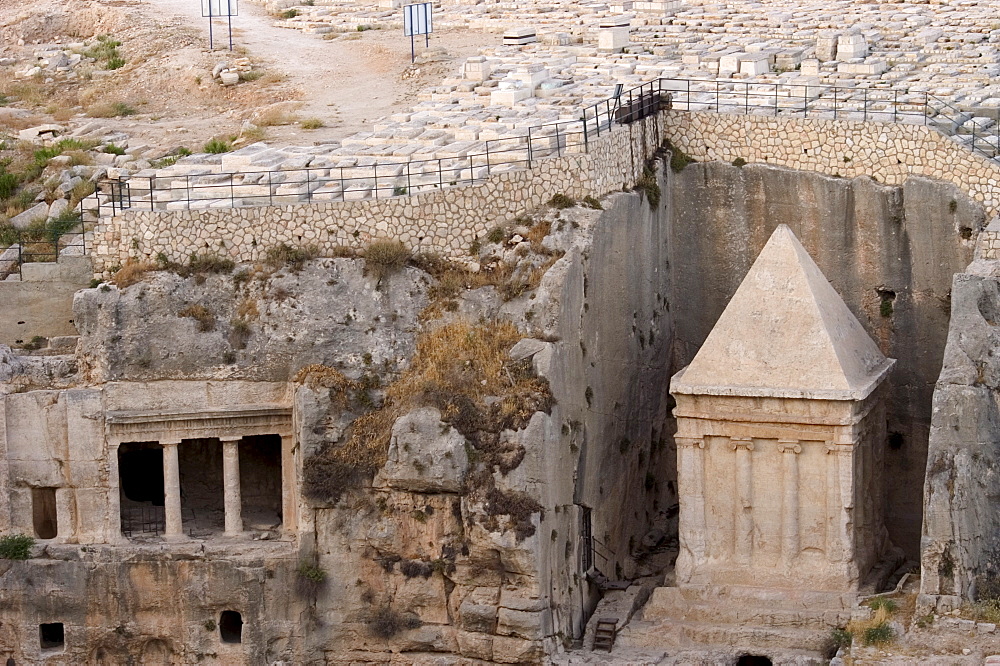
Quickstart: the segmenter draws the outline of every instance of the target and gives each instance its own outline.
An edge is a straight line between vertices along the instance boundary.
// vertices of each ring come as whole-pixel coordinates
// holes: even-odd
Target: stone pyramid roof
[[[894,362],[885,357],[788,227],[781,224],[774,232],[690,365],[672,378],[672,393],[753,396],[795,397],[852,400],[866,398],[887,374]]]

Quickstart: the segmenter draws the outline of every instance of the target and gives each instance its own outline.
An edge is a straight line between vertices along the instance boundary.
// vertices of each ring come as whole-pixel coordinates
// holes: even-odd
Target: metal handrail
[[[370,197],[376,199],[421,193],[447,186],[477,184],[501,169],[532,168],[539,159],[589,151],[591,139],[609,131],[615,125],[635,121],[659,110],[667,94],[673,110],[842,119],[892,123],[923,124],[968,145],[969,149],[995,161],[1000,160],[1000,118],[994,120],[993,133],[978,129],[971,113],[925,91],[754,81],[659,78],[582,108],[579,118],[529,126],[522,135],[486,140],[482,151],[466,155],[400,162],[376,162],[367,166],[335,166],[263,171],[174,175],[164,174],[101,182],[99,189],[100,215],[109,206],[112,215],[128,209],[192,210],[227,200],[229,207],[308,203]]]
[[[466,155],[400,162],[376,162],[368,166],[331,166],[276,170],[174,175],[160,174],[144,177],[133,176],[125,180],[105,179],[98,186],[100,215],[109,207],[111,216],[130,209],[154,211],[158,209],[192,210],[208,203],[229,200],[229,207],[281,204],[283,195],[292,200],[285,203],[350,200],[352,193],[361,193],[375,199],[415,194],[450,186],[480,183],[500,169],[507,170],[520,167],[532,168],[536,160],[589,151],[590,137],[606,132],[616,121],[615,114],[620,109],[604,101],[584,108],[579,118],[529,126],[523,135],[485,140],[482,151]],[[631,106],[637,103],[649,106],[634,111],[627,121],[638,120],[656,110],[648,103],[659,91],[659,81],[653,81],[627,91]],[[326,192],[317,191],[332,185]],[[289,194],[279,193],[283,187]]]

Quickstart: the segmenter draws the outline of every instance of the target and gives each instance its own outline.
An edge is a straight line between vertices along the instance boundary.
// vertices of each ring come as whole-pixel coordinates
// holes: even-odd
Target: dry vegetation
[[[499,515],[508,515],[520,538],[535,531],[529,516],[542,508],[525,496],[498,491],[492,481],[492,469],[497,468],[505,474],[519,465],[525,454],[523,447],[500,443],[500,434],[504,429],[521,429],[536,411],[550,409],[552,400],[546,380],[534,376],[529,363],[511,364],[507,352],[522,336],[510,322],[498,321],[474,324],[467,321],[458,321],[424,333],[419,339],[411,366],[401,377],[387,386],[381,406],[361,415],[354,422],[345,442],[327,447],[305,463],[305,493],[319,502],[337,502],[344,492],[370,478],[386,461],[392,426],[399,417],[418,406],[438,407],[444,420],[468,438],[473,469],[467,482],[467,494],[479,496],[494,524]],[[361,382],[350,380],[334,369],[309,367],[300,372],[297,381],[330,388],[342,405],[356,405]],[[494,395],[500,399],[487,405],[485,397]]]

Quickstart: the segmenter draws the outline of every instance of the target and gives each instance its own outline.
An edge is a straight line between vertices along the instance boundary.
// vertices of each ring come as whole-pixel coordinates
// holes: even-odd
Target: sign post
[[[213,20],[216,17],[227,17],[228,25],[229,51],[233,51],[232,32],[232,16],[238,16],[238,0],[201,0],[202,16],[209,19],[210,50],[214,49]]]
[[[429,35],[432,31],[432,2],[407,4],[403,7],[404,13],[404,35],[411,37],[411,63],[415,61],[415,49],[414,40],[416,35],[425,35],[425,46],[429,46]]]

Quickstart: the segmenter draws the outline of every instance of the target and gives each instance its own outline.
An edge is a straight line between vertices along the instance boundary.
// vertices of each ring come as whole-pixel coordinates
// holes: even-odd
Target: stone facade
[[[95,230],[92,253],[98,274],[135,258],[155,259],[161,252],[172,261],[185,261],[194,253],[215,253],[246,262],[262,260],[269,248],[283,243],[295,246],[314,245],[325,255],[342,246],[362,248],[373,238],[397,238],[415,251],[434,252],[455,258],[467,256],[471,243],[489,230],[547,202],[556,193],[579,199],[589,195],[597,197],[616,189],[633,187],[648,159],[662,142],[663,113],[591,138],[588,150],[536,161],[531,168],[491,175],[481,184],[450,187],[434,192],[380,199],[278,206],[223,208],[170,212],[129,210],[115,217],[101,219]]]
[[[887,124],[872,122],[727,114],[708,112],[667,113],[665,132],[673,144],[699,161],[732,161],[739,159],[844,177],[869,176],[881,183],[892,185],[902,184],[910,175],[919,175],[954,183],[983,205],[990,216],[1000,213],[1000,164],[971,151],[928,126],[909,124]]]
[[[793,587],[838,593],[853,592],[887,550],[880,485],[885,427],[884,392],[878,390],[892,367],[786,225],[777,228],[694,360],[672,379],[671,390],[676,399],[681,547],[675,574],[680,585],[733,585],[780,588]]]

